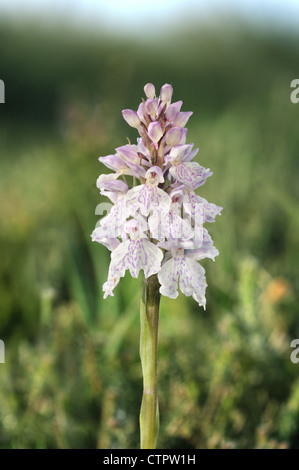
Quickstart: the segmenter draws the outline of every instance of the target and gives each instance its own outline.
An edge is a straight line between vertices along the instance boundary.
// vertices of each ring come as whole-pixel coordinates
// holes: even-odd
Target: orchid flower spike
[[[181,112],[182,101],[171,102],[174,90],[170,84],[163,85],[158,96],[153,84],[149,83],[144,86],[145,97],[138,107],[137,111],[126,109],[121,112],[125,121],[139,133],[136,144],[129,144],[117,148],[115,154],[99,158],[100,162],[114,172],[98,178],[97,185],[102,195],[106,195],[113,203],[110,213],[101,219],[92,234],[92,240],[102,244],[111,250],[111,260],[107,281],[103,287],[105,299],[108,295],[114,296],[114,289],[127,270],[136,278],[142,270],[146,279],[154,274],[158,275],[160,294],[172,298],[177,298],[179,288],[187,296],[192,296],[200,306],[206,307],[205,291],[207,286],[204,269],[199,262],[205,258],[214,259],[219,254],[204,224],[214,222],[216,216],[221,213],[222,208],[199,196],[195,190],[204,184],[212,172],[194,160],[199,149],[193,149],[193,144],[186,144],[187,122],[193,112]],[[133,182],[133,187],[129,187],[124,175],[128,175]]]

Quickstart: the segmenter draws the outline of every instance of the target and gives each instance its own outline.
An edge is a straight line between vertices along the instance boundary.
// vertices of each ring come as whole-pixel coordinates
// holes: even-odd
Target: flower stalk
[[[143,394],[140,415],[140,445],[141,449],[155,449],[159,428],[159,414],[158,403],[157,380],[157,362],[158,340],[159,311],[160,297],[158,275],[153,275],[147,279],[144,279],[140,307],[140,354],[143,376]]]

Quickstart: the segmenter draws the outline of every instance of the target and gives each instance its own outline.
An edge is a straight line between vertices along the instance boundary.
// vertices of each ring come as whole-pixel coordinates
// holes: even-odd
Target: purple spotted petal
[[[186,191],[184,195],[183,201],[183,205],[185,210],[193,219],[197,218],[202,217],[202,223],[209,222],[215,222],[215,217],[221,214],[222,207],[216,205],[212,203],[210,203],[205,199],[199,196],[193,191]]]
[[[172,176],[177,180],[194,189],[195,189],[204,184],[207,178],[212,175],[212,171],[201,166],[196,162],[180,162],[182,163],[177,163],[172,166],[169,171]]]
[[[126,209],[125,198],[120,199],[112,208],[109,214],[105,217],[100,220],[100,224],[106,234],[106,237],[118,237],[121,233],[123,225],[126,220],[127,216]]]
[[[180,286],[180,290],[187,296],[193,296],[200,306],[205,306],[206,302],[205,295],[206,284],[204,268],[197,262],[183,255],[177,255],[165,262],[158,274],[158,278],[161,285],[160,290],[161,294],[171,298],[176,298],[178,295],[178,281]]]
[[[128,240],[120,244],[111,254],[111,261],[108,274],[108,279],[102,288],[105,292],[105,296],[109,295],[113,295],[113,290],[120,278],[125,275],[126,270],[129,270],[132,277],[137,278],[141,269],[143,270],[146,278],[156,273],[160,270],[163,257],[163,252],[155,245],[146,239],[138,239],[136,240]]]
[[[133,188],[127,193],[126,198],[126,205],[128,214],[133,215],[138,211],[144,216],[148,216],[151,210],[152,206],[159,207],[162,211],[162,208],[168,208],[171,202],[170,198],[166,192],[154,185],[144,184]]]

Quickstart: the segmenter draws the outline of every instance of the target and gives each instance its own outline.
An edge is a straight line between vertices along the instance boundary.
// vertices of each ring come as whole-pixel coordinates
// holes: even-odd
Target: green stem
[[[143,281],[143,286],[140,309],[140,353],[143,375],[143,395],[140,416],[140,427],[141,449],[155,449],[159,426],[158,396],[157,395],[157,357],[158,335],[159,309],[160,298],[159,287],[159,282],[156,274]]]

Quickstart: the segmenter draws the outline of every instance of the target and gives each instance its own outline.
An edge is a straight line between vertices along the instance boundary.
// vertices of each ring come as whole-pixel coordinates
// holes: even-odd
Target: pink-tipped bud
[[[169,130],[166,135],[166,144],[171,147],[179,145],[184,135],[184,129],[180,127],[174,127]]]
[[[155,88],[153,84],[149,83],[144,86],[144,91],[147,98],[153,99],[155,96]]]
[[[163,103],[170,102],[172,98],[173,91],[173,87],[169,84],[164,84],[161,89],[160,94],[160,98]]]
[[[180,112],[173,123],[175,126],[184,127],[187,123],[190,117],[193,113],[194,112]]]
[[[149,124],[148,129],[148,134],[151,140],[156,143],[160,140],[163,135],[163,133],[160,122],[153,122]]]
[[[135,111],[128,109],[126,109],[122,111],[123,119],[124,117],[125,121],[132,127],[137,128],[141,125],[140,119],[138,115]]]
[[[143,115],[144,110],[144,106],[143,102],[141,102],[138,107],[137,112],[137,114],[141,121],[144,120],[144,113]]]
[[[157,112],[158,104],[156,99],[148,99],[145,103],[145,108],[147,113],[152,116],[155,116]]]
[[[170,122],[174,121],[177,117],[178,116],[182,105],[182,101],[178,101],[178,102],[173,103],[167,108],[166,113],[166,119]]]

